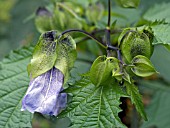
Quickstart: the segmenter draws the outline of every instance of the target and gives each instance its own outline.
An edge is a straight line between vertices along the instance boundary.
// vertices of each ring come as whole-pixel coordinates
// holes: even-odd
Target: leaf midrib
[[[101,108],[102,100],[101,102],[102,98],[103,90],[103,85],[101,88],[99,103],[99,107],[98,118],[98,126],[100,126],[100,118]]]

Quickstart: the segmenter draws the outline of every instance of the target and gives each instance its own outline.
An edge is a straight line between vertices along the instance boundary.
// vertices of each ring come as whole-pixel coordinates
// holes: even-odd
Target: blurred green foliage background
[[[28,18],[32,16],[35,12],[38,7],[46,4],[50,1],[40,0],[0,0],[0,59],[2,59],[2,57],[9,53],[10,50],[15,49],[24,45],[35,42],[37,39],[37,38],[39,35],[34,24],[34,20],[29,20]]]
[[[0,60],[4,56],[9,53],[9,51],[17,48],[30,43],[35,43],[39,35],[38,31],[36,29],[34,22],[34,18],[33,18],[38,7],[47,5],[52,2],[57,1],[58,2],[63,0],[28,0],[0,0]],[[127,24],[132,23],[139,20],[141,14],[147,10],[150,7],[157,3],[168,2],[168,0],[148,0],[150,1],[145,0],[141,0],[140,6],[138,10],[130,9],[123,9],[119,7],[113,7],[112,10],[112,21],[117,20],[117,24],[121,26]],[[79,3],[80,5],[87,6],[90,1],[94,3],[98,0],[75,0],[74,4],[75,3]],[[100,22],[106,22],[107,18],[106,16],[102,17]],[[106,1],[104,0],[99,0],[102,2],[106,5]],[[112,5],[115,6],[115,3]],[[69,1],[71,0],[67,0],[65,1]]]
[[[17,48],[30,43],[35,43],[39,35],[38,31],[37,31],[34,23],[34,19],[35,11],[36,11],[38,7],[48,5],[48,4],[53,2],[54,1],[63,1],[61,0],[28,0],[0,0],[0,60],[4,56],[9,53],[9,51]],[[118,7],[113,7],[112,10],[112,21],[117,20],[117,24],[121,26],[127,24],[134,23],[134,21],[138,21],[142,13],[146,11],[150,6],[157,3],[168,2],[168,0],[148,0],[150,1],[145,0],[141,0],[140,6],[138,10],[132,9],[125,9]],[[75,3],[78,3],[84,6],[87,6],[89,2],[93,2],[94,3],[98,0],[89,0],[85,1],[79,0],[75,0],[74,4]],[[107,18],[105,13],[104,15],[106,16],[100,19],[102,23],[104,22],[106,23]],[[100,1],[105,3],[106,6],[106,2],[107,1],[102,0],[100,0]],[[115,6],[115,3],[112,5]],[[71,0],[67,0],[65,1],[69,1]]]
[[[56,1],[58,2],[63,0],[4,0],[0,0],[0,60],[12,50],[27,45],[31,44],[35,44],[40,34],[37,30],[34,21],[35,13],[38,7],[43,6],[49,5]],[[170,93],[167,91],[170,90],[170,78],[169,80],[170,72],[169,64],[170,62],[170,55],[169,51],[162,46],[155,46],[155,50],[153,55],[151,59],[156,68],[160,74],[159,79],[151,78],[147,81],[141,80],[140,85],[141,92],[147,97],[149,94],[149,103],[145,105],[147,105],[146,110],[148,114],[149,121],[142,124],[142,128],[148,128],[151,126],[157,128],[168,128],[170,125],[169,119],[170,115],[168,108],[170,104]],[[118,7],[113,1],[112,16],[112,21],[117,20],[117,27],[120,28],[120,27],[135,26],[138,22],[140,25],[141,18],[144,13],[151,7],[156,4],[159,4],[165,2],[169,2],[169,0],[142,0],[138,9],[125,9]],[[80,42],[79,46],[81,46],[81,50],[79,51],[78,58],[82,58],[76,61],[76,68],[71,73],[77,74],[87,72],[92,62],[97,55],[101,54],[101,52],[98,52],[99,47],[91,41],[87,40],[85,46],[85,43],[81,44]],[[42,128],[57,127],[57,124],[62,124],[63,121],[59,122],[56,122],[55,127],[51,121],[45,120],[40,115],[36,114],[34,118],[34,123],[33,127],[38,128]],[[100,21],[95,24],[95,27],[100,28],[104,28],[107,20],[106,0],[99,0],[103,3],[105,11],[103,15],[100,19]],[[81,5],[86,8],[90,2],[94,3],[98,0],[76,0],[72,1]],[[93,27],[89,29],[93,31],[94,24]],[[87,60],[85,62],[81,60]],[[65,126],[67,123],[63,123]],[[72,0],[65,0],[70,1]]]

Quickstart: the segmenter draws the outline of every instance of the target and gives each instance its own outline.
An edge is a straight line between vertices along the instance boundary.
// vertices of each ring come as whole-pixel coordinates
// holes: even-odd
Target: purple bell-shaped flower
[[[27,91],[22,101],[22,111],[27,110],[31,112],[32,113],[37,112],[48,115],[54,115],[54,116],[58,115],[61,111],[61,110],[65,108],[67,101],[67,94],[65,93],[61,93],[64,80],[64,76],[61,71],[54,67],[45,73],[31,80]]]

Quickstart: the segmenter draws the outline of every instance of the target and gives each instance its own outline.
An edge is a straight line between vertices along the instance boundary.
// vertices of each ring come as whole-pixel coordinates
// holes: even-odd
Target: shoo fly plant
[[[32,120],[36,120],[36,118],[43,117],[43,120],[48,120],[52,125],[47,126],[50,128],[111,128],[141,127],[146,122],[152,121],[152,117],[145,112],[144,103],[146,93],[144,93],[145,87],[141,85],[150,83],[147,81],[160,81],[160,73],[155,68],[151,58],[155,49],[155,44],[161,44],[169,49],[169,41],[164,34],[170,32],[169,21],[161,10],[157,15],[153,13],[158,7],[156,6],[147,12],[137,20],[134,17],[138,14],[132,14],[131,10],[137,11],[141,0],[86,0],[82,1],[74,0],[54,0],[47,5],[38,8],[34,15],[35,25],[39,33],[41,33],[36,45],[27,46],[12,52],[0,62],[0,128],[24,128],[33,127]],[[128,14],[119,14],[123,8],[129,11]],[[149,126],[161,126],[151,122]],[[127,122],[127,114],[131,121]],[[158,15],[162,12],[162,18]],[[123,16],[125,21],[120,20]],[[117,8],[117,14],[114,12]],[[123,111],[125,114],[122,116]],[[127,108],[121,107],[126,106]]]

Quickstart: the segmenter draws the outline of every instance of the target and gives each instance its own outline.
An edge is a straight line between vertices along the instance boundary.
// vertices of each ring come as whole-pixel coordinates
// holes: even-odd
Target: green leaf
[[[141,13],[141,10],[140,9],[130,8],[123,8],[116,6],[115,5],[112,9],[112,14],[111,12],[112,20],[113,21],[117,20],[115,21],[117,21],[116,24],[117,27],[128,27],[135,23],[137,23],[139,21]],[[107,20],[107,16],[106,14],[105,19],[100,19],[103,20],[103,22]]]
[[[98,87],[91,83],[91,82],[88,77],[84,77],[66,90],[67,93],[72,93],[72,101],[69,103],[67,109],[59,116],[66,116],[70,118],[72,122],[72,128],[88,127],[91,128],[100,128],[119,127],[124,128],[126,127],[121,121],[118,116],[118,113],[122,110],[119,108],[120,102],[120,97],[124,97],[126,96],[120,87],[117,83],[111,83],[107,85],[109,86],[98,86]]]
[[[129,8],[137,8],[140,2],[140,0],[116,0],[120,6],[121,5],[122,7]]]
[[[141,128],[149,128],[153,127],[162,128],[168,128],[170,125],[169,117],[170,115],[169,107],[170,101],[170,88],[169,84],[165,84],[165,83],[161,81],[157,81],[153,80],[155,81],[141,81],[140,84],[143,88],[144,86],[147,92],[150,92],[151,96],[150,103],[147,105],[146,110],[148,116],[148,120],[147,122],[143,122]]]
[[[95,86],[103,85],[107,85],[109,81],[113,79],[112,76],[113,75],[115,74],[112,74],[113,70],[118,70],[119,68],[119,60],[113,57],[110,57],[106,58],[106,56],[99,56],[94,62],[91,67],[90,72],[90,78],[93,84],[97,85]]]
[[[137,55],[139,56],[134,57],[132,61],[132,65],[133,63],[134,67],[130,69],[133,71],[134,75],[135,74],[142,77],[146,77],[154,74],[155,72],[156,74],[156,71],[153,65],[150,60],[146,57],[141,55]]]
[[[147,120],[147,118],[146,114],[144,110],[144,107],[142,102],[142,98],[137,87],[133,84],[131,84],[127,82],[125,82],[127,93],[129,95],[130,95],[132,103],[134,104],[137,110],[140,114],[143,119]]]
[[[41,35],[37,44],[35,47],[33,54],[33,59],[32,57],[31,62],[28,66],[28,71],[32,78],[34,78],[44,73],[49,70],[53,67],[57,57],[56,48],[56,41],[54,41],[56,34],[56,32],[54,31],[50,31],[48,32],[47,32]]]
[[[169,75],[170,77],[170,70],[169,66],[170,62],[170,52],[162,46],[160,44],[158,47],[157,45],[154,49],[154,52],[152,58],[151,56],[151,60],[155,67],[159,73],[158,75],[160,75],[160,77],[164,77],[162,78],[168,82],[170,82]]]
[[[24,96],[28,86],[29,82],[29,78],[27,74],[26,68],[28,63],[29,63],[32,53],[33,49],[32,47],[28,48],[23,48],[17,51],[12,52],[5,58],[0,62],[0,128],[20,128],[27,127],[31,128],[31,124],[32,114],[26,111],[22,112],[20,111],[21,107],[21,101],[23,96]]]
[[[157,20],[158,21],[166,20],[164,21],[170,23],[170,15],[169,11],[170,13],[170,7],[169,9],[170,3],[163,3],[161,4],[156,4],[145,13],[143,17],[145,19],[153,22]]]
[[[170,29],[170,25],[168,24],[163,24],[159,25],[151,26],[153,31],[154,31],[155,41],[153,41],[153,45],[162,44],[166,45],[170,45],[170,35],[169,37]]]
[[[63,36],[59,39],[57,43],[57,47],[56,51],[57,57],[55,64],[55,67],[61,71],[65,76],[65,80],[67,80],[68,75],[69,77],[69,73],[70,69],[74,66],[74,63],[77,57],[76,47],[76,43],[75,42],[72,38],[72,37],[68,35],[65,35]]]

